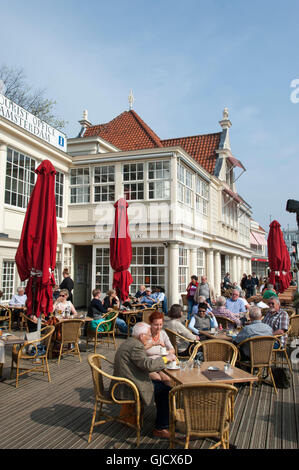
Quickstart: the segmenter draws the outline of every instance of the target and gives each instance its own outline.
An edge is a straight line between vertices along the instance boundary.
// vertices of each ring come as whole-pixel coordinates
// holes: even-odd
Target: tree
[[[49,99],[45,97],[46,89],[39,89],[33,90],[26,82],[26,77],[23,68],[10,68],[3,64],[0,68],[0,86],[2,82],[2,93],[8,98],[31,113],[55,128],[61,130],[66,126],[67,122],[55,115],[55,111],[56,101]]]

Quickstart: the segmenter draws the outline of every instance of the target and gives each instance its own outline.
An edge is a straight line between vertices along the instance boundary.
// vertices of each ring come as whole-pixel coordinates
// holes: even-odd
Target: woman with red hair
[[[171,353],[175,355],[175,351],[166,332],[162,329],[164,321],[164,314],[158,311],[154,311],[150,316],[149,319],[151,335],[151,339],[145,346],[148,355],[152,358],[156,358],[160,356],[165,356]],[[154,381],[163,381],[166,385],[170,385],[170,378],[164,373],[162,371],[158,372],[152,372],[149,374],[150,378]]]

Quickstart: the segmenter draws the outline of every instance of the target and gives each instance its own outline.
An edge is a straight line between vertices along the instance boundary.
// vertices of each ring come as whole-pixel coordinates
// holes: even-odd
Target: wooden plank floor
[[[20,378],[19,387],[15,389],[15,381],[9,379],[10,369],[10,355],[8,350],[6,355],[7,361],[4,367],[3,375],[7,379],[0,383],[0,449],[126,449],[135,448],[135,431],[118,423],[108,423],[95,428],[92,440],[88,445],[88,436],[94,404],[92,378],[85,350],[85,340],[81,339],[82,362],[80,363],[77,357],[68,356],[62,359],[60,366],[57,365],[57,358],[50,361],[51,384],[40,374],[28,374]],[[299,365],[294,366],[293,382],[291,388],[283,390],[279,389],[277,397],[272,386],[266,384],[253,388],[252,398],[249,397],[249,386],[245,385],[239,388],[235,406],[235,420],[231,427],[230,442],[240,449],[299,449]],[[144,424],[141,437],[140,449],[168,449],[168,442],[151,438],[155,417],[155,409],[147,407],[145,411]],[[108,359],[113,360],[114,350],[112,346],[103,345],[97,349],[102,354],[106,355]],[[209,441],[193,441],[190,447],[197,448],[208,448]],[[113,407],[113,413],[118,414],[118,407]],[[117,343],[121,343],[124,339],[118,338]]]

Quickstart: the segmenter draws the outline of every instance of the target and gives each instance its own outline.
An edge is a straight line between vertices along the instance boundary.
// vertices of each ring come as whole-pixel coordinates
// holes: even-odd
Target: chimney
[[[83,112],[83,117],[79,122],[81,126],[81,129],[78,135],[78,137],[83,137],[85,130],[92,125],[90,121],[88,119],[88,112],[89,111],[85,110]]]
[[[229,133],[229,129],[232,125],[231,121],[229,119],[229,115],[228,108],[224,108],[223,113],[223,118],[219,123],[222,128],[222,133],[219,148],[231,150]]]

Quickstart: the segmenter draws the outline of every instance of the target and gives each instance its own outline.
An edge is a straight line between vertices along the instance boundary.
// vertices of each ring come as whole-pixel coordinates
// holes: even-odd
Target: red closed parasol
[[[27,311],[28,315],[33,313],[38,317],[42,314],[46,315],[52,312],[53,308],[53,292],[52,287],[55,283],[53,273],[56,263],[57,235],[56,209],[55,196],[55,168],[49,160],[44,160],[35,171],[37,174],[37,180],[29,201],[24,222],[20,241],[15,258],[20,278],[23,281],[29,278],[25,291],[27,296]]]
[[[267,242],[268,248],[268,256],[270,271],[270,283],[274,285],[279,284],[279,292],[281,293],[289,287],[291,279],[290,268],[291,267],[290,258],[283,236],[280,226],[279,222],[274,220],[270,225],[270,228]]]
[[[121,198],[114,204],[115,210],[115,219],[110,239],[110,263],[115,272],[113,278],[113,288],[117,289],[122,301],[126,300],[129,294],[129,287],[133,281],[131,274],[128,270],[132,257],[132,250],[131,239],[129,233],[127,210],[128,204],[125,199]]]

